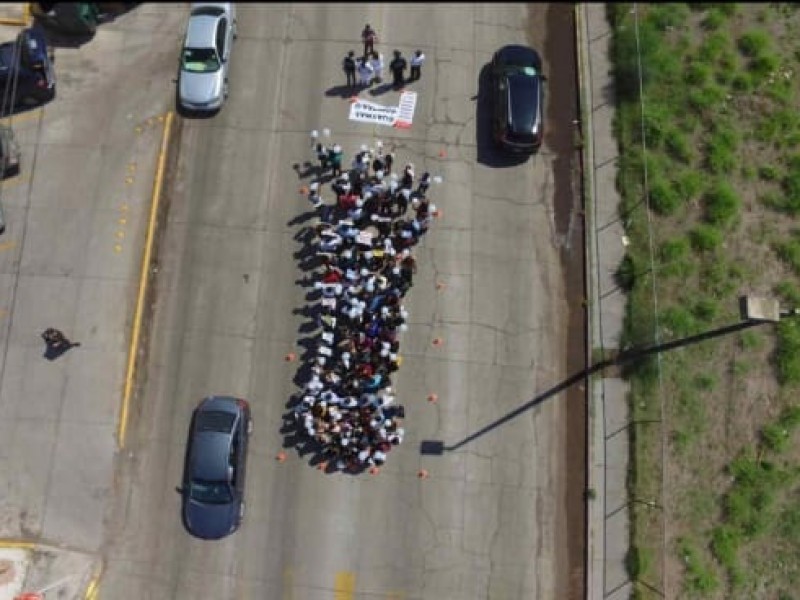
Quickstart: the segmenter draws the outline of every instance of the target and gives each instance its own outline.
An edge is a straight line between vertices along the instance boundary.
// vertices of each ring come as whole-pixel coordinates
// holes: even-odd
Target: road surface
[[[233,49],[230,100],[214,119],[185,119],[166,198],[170,208],[161,245],[149,353],[129,432],[129,447],[120,462],[100,597],[120,599],[273,599],[312,600],[358,598],[455,600],[579,598],[583,590],[584,413],[581,389],[547,393],[583,367],[582,232],[573,196],[575,92],[571,8],[554,5],[440,4],[352,5],[239,5],[239,37]],[[399,401],[407,407],[406,438],[378,475],[325,474],[309,465],[280,433],[286,402],[296,390],[297,363],[283,360],[288,352],[302,353],[306,279],[298,267],[299,233],[307,223],[307,202],[297,189],[309,182],[303,163],[312,160],[309,131],[330,128],[350,160],[359,146],[380,139],[395,148],[396,164],[408,162],[444,178],[431,194],[442,213],[416,251],[420,269],[405,304],[412,316],[400,349],[405,360],[395,380]],[[191,409],[204,395],[239,395],[251,401],[255,426],[249,454],[246,515],[241,531],[219,542],[195,541],[181,526],[178,494]],[[487,144],[485,66],[494,50],[507,43],[530,43],[541,50],[549,78],[545,145],[539,155],[523,162],[500,159]],[[419,94],[412,128],[400,130],[351,122],[340,62],[347,50],[360,48],[358,34],[366,21],[376,29],[385,57],[396,47],[408,56],[419,47],[428,57],[420,81],[409,87]],[[397,92],[360,96],[386,105],[398,103]],[[421,452],[440,441],[448,449],[439,455]],[[287,442],[289,459],[281,463],[273,458]],[[531,407],[513,418],[501,418],[526,402]]]

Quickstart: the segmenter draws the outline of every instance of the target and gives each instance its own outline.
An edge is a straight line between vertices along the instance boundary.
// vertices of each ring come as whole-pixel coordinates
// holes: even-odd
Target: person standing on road
[[[365,56],[359,60],[358,68],[359,86],[362,87],[369,87],[371,84],[374,72],[371,64],[367,56]]]
[[[407,67],[407,62],[402,56],[400,50],[394,50],[393,54],[394,58],[391,62],[389,66],[393,76],[393,85],[395,89],[401,87],[404,82],[404,73]]]
[[[333,177],[339,177],[341,174],[341,167],[343,156],[343,152],[341,146],[337,144],[333,144],[335,145],[330,149],[329,154],[329,161],[332,169],[332,173]]]
[[[369,24],[366,24],[363,30],[361,35],[364,46],[364,57],[368,56],[374,52],[374,42],[377,41],[377,37],[376,33]]]
[[[46,344],[48,352],[54,351],[59,355],[73,347],[79,347],[80,343],[70,341],[61,331],[54,328],[48,328],[40,335]]]
[[[356,64],[354,52],[351,50],[343,60],[343,67],[346,77],[346,85],[349,87],[354,87],[356,83]]]
[[[425,60],[425,56],[421,50],[417,50],[415,54],[411,57],[410,62],[410,80],[415,81],[420,79],[421,71],[421,67]]]
[[[372,52],[370,62],[373,69],[373,81],[378,84],[382,84],[382,73],[384,65],[383,56],[377,52]]]

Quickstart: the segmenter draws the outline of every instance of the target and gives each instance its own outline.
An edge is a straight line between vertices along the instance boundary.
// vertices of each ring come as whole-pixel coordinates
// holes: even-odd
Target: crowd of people
[[[429,186],[442,180],[425,172],[417,179],[413,163],[406,164],[399,176],[392,171],[394,157],[377,142],[374,151],[362,146],[353,159],[350,170],[341,170],[342,148],[336,144],[329,148],[316,144],[320,178],[309,186],[308,198],[320,218],[314,232],[315,253],[318,259],[313,285],[320,297],[316,313],[318,337],[312,358],[311,374],[293,409],[298,429],[318,443],[325,461],[341,470],[358,471],[381,466],[392,448],[403,442],[405,409],[396,400],[392,377],[401,364],[399,336],[407,327],[408,313],[401,302],[412,284],[417,265],[411,251],[429,228],[438,212],[428,197]],[[323,175],[332,177],[331,188],[335,198],[330,202],[324,201],[320,188]]]

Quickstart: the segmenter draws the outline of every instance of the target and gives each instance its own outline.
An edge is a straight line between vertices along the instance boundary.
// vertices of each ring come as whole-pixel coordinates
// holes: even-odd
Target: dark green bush
[[[661,177],[654,177],[651,181],[649,194],[650,208],[655,212],[663,216],[668,216],[674,214],[683,204],[683,200],[673,185]]]
[[[704,196],[704,200],[705,216],[709,223],[717,225],[726,225],[731,223],[738,215],[741,204],[741,200],[739,196],[727,182],[718,180]]]
[[[795,319],[783,319],[778,323],[777,330],[776,365],[778,373],[778,378],[781,385],[795,385],[800,383],[800,322]]]
[[[742,54],[750,58],[754,58],[760,56],[770,49],[771,45],[771,40],[769,34],[762,30],[752,30],[740,36],[737,42],[737,46]]]
[[[722,232],[718,229],[711,225],[701,223],[689,232],[689,236],[693,249],[700,252],[709,252],[714,250],[722,244],[723,238]]]

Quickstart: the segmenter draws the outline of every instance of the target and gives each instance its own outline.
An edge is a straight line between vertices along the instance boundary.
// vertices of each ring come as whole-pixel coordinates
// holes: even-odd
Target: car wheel
[[[238,22],[234,20],[233,25],[233,32],[232,36],[234,40],[238,39]]]
[[[252,434],[253,428],[253,423],[252,419],[248,419],[247,426],[247,432],[248,436]]]
[[[229,85],[227,80],[225,80],[223,87],[223,96],[226,100],[229,94]]]
[[[239,521],[243,520],[245,513],[245,503],[244,501],[240,504],[239,517]]]

